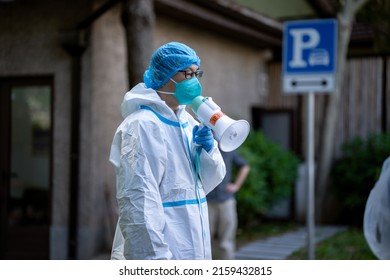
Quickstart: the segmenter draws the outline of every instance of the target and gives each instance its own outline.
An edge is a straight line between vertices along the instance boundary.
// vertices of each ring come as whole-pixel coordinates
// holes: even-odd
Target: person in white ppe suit
[[[210,237],[206,194],[219,184],[225,176],[226,168],[212,133],[206,126],[199,128],[199,123],[184,109],[197,96],[201,95],[202,90],[199,80],[203,73],[200,69],[200,60],[193,49],[181,43],[172,42],[159,47],[151,57],[150,64],[144,75],[144,83],[140,83],[126,93],[121,108],[123,121],[116,130],[111,148],[110,161],[113,165],[116,173],[116,194],[119,210],[119,216],[110,259],[211,259]]]
[[[363,224],[364,236],[372,252],[381,260],[390,260],[390,156],[384,161],[379,178],[371,191],[367,200],[364,215]]]

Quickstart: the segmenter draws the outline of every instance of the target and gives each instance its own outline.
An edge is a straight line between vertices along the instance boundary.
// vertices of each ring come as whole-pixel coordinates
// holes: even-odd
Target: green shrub
[[[346,143],[342,146],[343,157],[334,163],[331,171],[332,185],[332,190],[342,203],[343,209],[340,215],[340,222],[357,226],[361,226],[363,221],[363,216],[366,202],[369,194],[379,177],[382,165],[384,161],[390,154],[390,134],[379,134],[375,135],[371,135],[365,140],[357,137]]]
[[[249,175],[237,195],[237,208],[240,227],[245,227],[252,223],[258,219],[269,210],[272,205],[281,200],[289,197],[292,193],[294,183],[297,177],[297,171],[299,160],[297,156],[291,152],[285,150],[279,145],[266,138],[261,131],[252,130],[244,143],[239,150],[240,154],[247,160],[251,168]]]

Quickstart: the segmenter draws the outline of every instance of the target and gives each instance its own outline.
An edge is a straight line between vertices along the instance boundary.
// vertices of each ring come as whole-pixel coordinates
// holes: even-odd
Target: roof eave
[[[247,42],[257,47],[270,48],[280,47],[282,44],[282,24],[276,20],[269,18],[250,10],[237,5],[227,5],[232,2],[221,0],[192,0],[188,1],[178,0],[155,0],[155,4],[156,14],[166,15],[170,17],[175,18],[192,25],[196,22],[196,26],[202,28],[227,36]]]

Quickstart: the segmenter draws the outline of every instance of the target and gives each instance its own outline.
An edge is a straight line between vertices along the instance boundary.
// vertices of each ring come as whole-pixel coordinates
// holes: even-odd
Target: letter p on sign
[[[292,45],[293,43],[293,48],[292,59],[288,62],[290,67],[307,67],[307,62],[303,58],[303,50],[308,49],[313,49],[317,47],[320,41],[320,35],[318,31],[312,28],[304,28],[300,29],[290,30],[290,34],[293,39]]]

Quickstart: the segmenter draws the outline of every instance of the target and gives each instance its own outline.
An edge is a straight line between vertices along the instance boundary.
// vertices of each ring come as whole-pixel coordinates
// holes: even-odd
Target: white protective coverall
[[[200,168],[199,180],[195,179],[193,167],[194,163],[194,155],[192,139],[192,129],[197,123],[193,117],[185,110],[185,106],[181,106],[176,114],[172,111],[153,89],[147,88],[141,82],[125,95],[121,108],[124,120],[116,131],[111,148],[110,161],[114,166],[117,180],[116,187],[119,210],[119,217],[113,244],[111,259],[211,259],[210,237],[206,194],[218,185],[225,176],[226,170],[223,160],[215,142],[213,148],[208,154],[203,148],[199,156]]]
[[[364,221],[363,226],[365,238],[371,250],[379,259],[386,260],[390,260],[390,157],[388,157],[383,164],[380,176],[374,187],[371,191],[367,200],[364,215]]]

